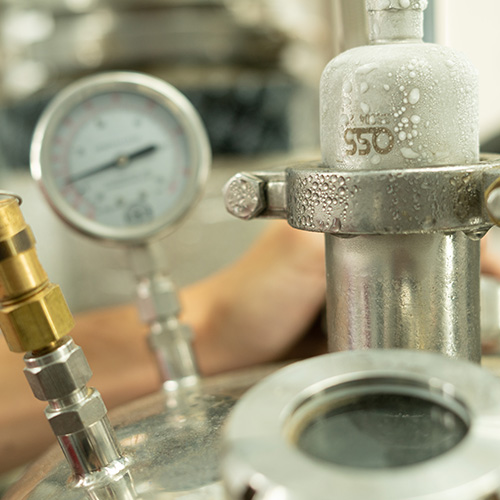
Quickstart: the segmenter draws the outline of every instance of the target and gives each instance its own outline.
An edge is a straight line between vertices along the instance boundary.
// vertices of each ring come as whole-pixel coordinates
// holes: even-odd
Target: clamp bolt
[[[258,177],[254,175],[246,173],[238,173],[228,181],[223,190],[225,205],[228,212],[236,217],[246,220],[255,218],[264,211],[267,205],[265,191],[266,182]]]

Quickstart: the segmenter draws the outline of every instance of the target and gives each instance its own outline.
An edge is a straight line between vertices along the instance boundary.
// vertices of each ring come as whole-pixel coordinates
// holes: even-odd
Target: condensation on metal
[[[484,202],[484,190],[487,179],[500,176],[500,166],[497,162],[460,166],[442,166],[395,170],[359,171],[338,171],[324,168],[320,163],[312,163],[287,169],[287,190],[288,222],[295,228],[311,231],[340,234],[404,234],[443,231],[463,231],[485,230],[492,226]]]

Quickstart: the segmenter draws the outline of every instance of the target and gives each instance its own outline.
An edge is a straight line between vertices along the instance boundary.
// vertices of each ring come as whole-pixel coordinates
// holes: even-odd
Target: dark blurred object
[[[500,153],[500,134],[499,134],[485,141],[481,144],[481,151],[485,152],[486,153]]]
[[[242,79],[236,86],[179,89],[188,97],[200,114],[206,126],[214,155],[237,154],[250,155],[264,153],[286,151],[290,146],[290,132],[289,105],[294,96],[295,86],[293,81],[282,76],[270,76],[256,81]],[[52,97],[44,93],[43,97],[37,96],[0,108],[0,153],[5,163],[11,167],[27,168],[29,164],[29,153],[32,134],[36,123],[42,111]]]
[[[0,77],[0,156],[9,167],[26,167],[29,163],[29,149],[33,128],[44,107],[57,92],[71,82],[85,75],[110,70],[126,70],[141,71],[163,78],[184,92],[199,111],[206,125],[215,154],[250,154],[287,151],[290,146],[290,107],[300,83],[280,68],[280,58],[289,37],[269,24],[245,23],[229,9],[224,1],[120,0],[30,0],[18,1],[0,0],[0,27],[5,44],[0,48],[5,70]]]

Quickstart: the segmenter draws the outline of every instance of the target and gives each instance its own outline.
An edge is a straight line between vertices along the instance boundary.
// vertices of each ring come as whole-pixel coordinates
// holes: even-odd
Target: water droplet
[[[369,63],[362,66],[358,69],[356,70],[356,74],[365,75],[366,75],[379,68],[377,63]]]
[[[419,157],[420,156],[419,153],[416,152],[410,148],[401,148],[401,152],[404,158],[409,159],[415,159]]]
[[[419,124],[421,120],[420,116],[416,115],[413,115],[410,119],[413,124]]]
[[[342,225],[340,219],[336,218],[334,218],[330,226],[329,231],[333,233],[336,233],[340,232]]]
[[[405,132],[403,131],[401,131],[398,136],[399,140],[404,141],[406,138],[407,137]]]
[[[360,86],[360,89],[361,93],[365,93],[367,92],[369,87],[367,83],[366,82],[362,82]]]
[[[413,105],[417,104],[420,99],[420,91],[418,88],[414,88],[410,93],[408,98],[410,103]]]
[[[390,90],[390,86],[387,84],[386,84],[383,86],[386,91],[389,91]]]
[[[370,111],[370,106],[367,104],[363,102],[361,102],[360,105],[361,109],[364,114],[368,114]]]

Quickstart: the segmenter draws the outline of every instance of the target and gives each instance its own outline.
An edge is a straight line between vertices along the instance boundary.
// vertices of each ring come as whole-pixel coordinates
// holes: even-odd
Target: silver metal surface
[[[376,348],[394,348],[417,349],[440,352],[448,356],[466,359],[479,362],[481,354],[479,333],[479,243],[460,233],[447,235],[436,233],[426,235],[362,236],[346,239],[326,234],[327,291],[327,314],[330,351]]]
[[[251,498],[309,500],[328,500],[333,497],[349,500],[439,500],[474,500],[495,499],[500,492],[500,434],[497,427],[500,422],[500,381],[494,376],[472,364],[429,353],[398,351],[347,352],[327,355],[291,365],[270,376],[247,393],[238,404],[229,419],[224,437],[223,479],[230,499]],[[383,394],[396,396],[416,396],[440,406],[463,421],[467,428],[466,434],[456,446],[436,457],[414,465],[380,468],[375,470],[326,462],[310,456],[299,448],[297,442],[298,433],[314,416],[307,408],[313,405],[326,411],[356,392],[366,395]],[[369,435],[384,439],[365,419],[358,422],[358,431],[367,433],[366,441],[361,443],[369,454]],[[403,413],[387,422],[389,433],[396,432],[407,416]],[[404,447],[409,435],[399,443]],[[339,443],[330,442],[331,448]]]
[[[36,397],[49,403],[45,413],[76,480],[83,482],[93,482],[93,474],[104,475],[124,468],[124,463],[115,434],[108,421],[106,408],[98,391],[86,385],[92,374],[85,357],[79,347],[69,338],[64,344],[45,354],[27,353],[24,358],[26,366],[25,373]]]
[[[251,219],[257,217],[285,217],[294,228],[310,231],[339,234],[402,234],[425,233],[440,231],[486,231],[492,224],[489,214],[494,192],[484,201],[485,192],[490,184],[500,176],[500,164],[498,159],[490,156],[477,165],[430,166],[406,169],[344,171],[326,167],[322,162],[314,162],[291,166],[281,173],[277,172],[256,172],[251,175],[262,183],[260,189],[250,197],[242,196],[239,184],[241,179],[249,173],[238,174],[228,181],[224,191],[226,207],[231,214],[242,219]],[[259,205],[259,210],[252,210],[251,205]]]
[[[262,213],[266,206],[265,191],[264,193],[265,182],[255,175],[247,173],[239,173],[231,179],[224,189],[224,197],[226,205],[229,211],[241,219],[248,220],[257,217]]]
[[[199,198],[209,172],[211,157],[210,147],[204,127],[199,116],[189,101],[178,91],[164,81],[140,73],[124,72],[113,72],[86,78],[71,85],[57,96],[49,105],[38,122],[33,138],[31,152],[32,175],[39,183],[48,201],[59,216],[72,227],[85,235],[104,240],[123,242],[133,244],[149,238],[153,238],[172,230]],[[50,147],[56,140],[54,136],[56,129],[73,109],[89,97],[112,92],[122,92],[147,96],[160,106],[171,111],[188,143],[191,172],[191,176],[182,197],[173,209],[167,211],[151,221],[120,227],[107,225],[79,212],[65,197],[56,183],[59,174],[54,171],[54,163]]]
[[[29,469],[19,483],[7,493],[5,500],[52,500],[57,497],[66,500],[88,499],[99,500],[171,500],[175,499],[220,500],[224,499],[219,470],[221,447],[221,431],[226,418],[235,403],[247,389],[277,368],[274,365],[201,380],[199,387],[162,391],[129,404],[111,413],[110,419],[115,428],[119,443],[123,449],[126,467],[107,474],[93,475],[91,481],[71,481],[71,471],[57,448],[53,448]]]
[[[500,176],[499,160],[475,165],[451,166],[432,166],[371,171],[364,170],[347,172],[327,167],[319,163],[287,169],[288,211],[288,221],[292,226],[303,230],[344,234],[403,234],[466,230],[486,230],[492,225],[483,201],[485,182],[491,176]]]
[[[83,351],[72,341],[66,343],[47,356],[40,356],[26,355],[24,373],[30,385],[35,396],[42,401],[46,401],[65,397],[85,386],[92,376],[92,372],[89,366]]]
[[[244,220],[250,220],[258,217],[279,218],[286,218],[287,214],[287,185],[285,171],[270,171],[266,172],[239,173],[235,175],[224,185],[223,192],[224,201],[226,209],[230,214]]]
[[[287,194],[276,215],[285,216],[294,228],[326,233],[328,330],[331,350],[399,347],[428,350],[478,362],[480,358],[479,305],[479,240],[492,225],[484,198],[487,191],[499,178],[499,162],[490,157],[479,160],[477,76],[470,63],[456,52],[412,40],[422,35],[424,1],[373,1],[367,4],[370,16],[374,45],[353,49],[333,59],[324,70],[321,85],[321,141],[322,161],[288,167],[279,188]],[[233,204],[230,180],[225,195],[229,211],[234,215],[245,211],[245,197]],[[263,207],[255,216],[267,216],[265,184],[259,191]],[[436,93],[429,81],[447,81],[448,88]],[[266,183],[269,173],[256,174]],[[387,38],[406,42],[387,44]],[[449,76],[450,67],[461,69]]]

